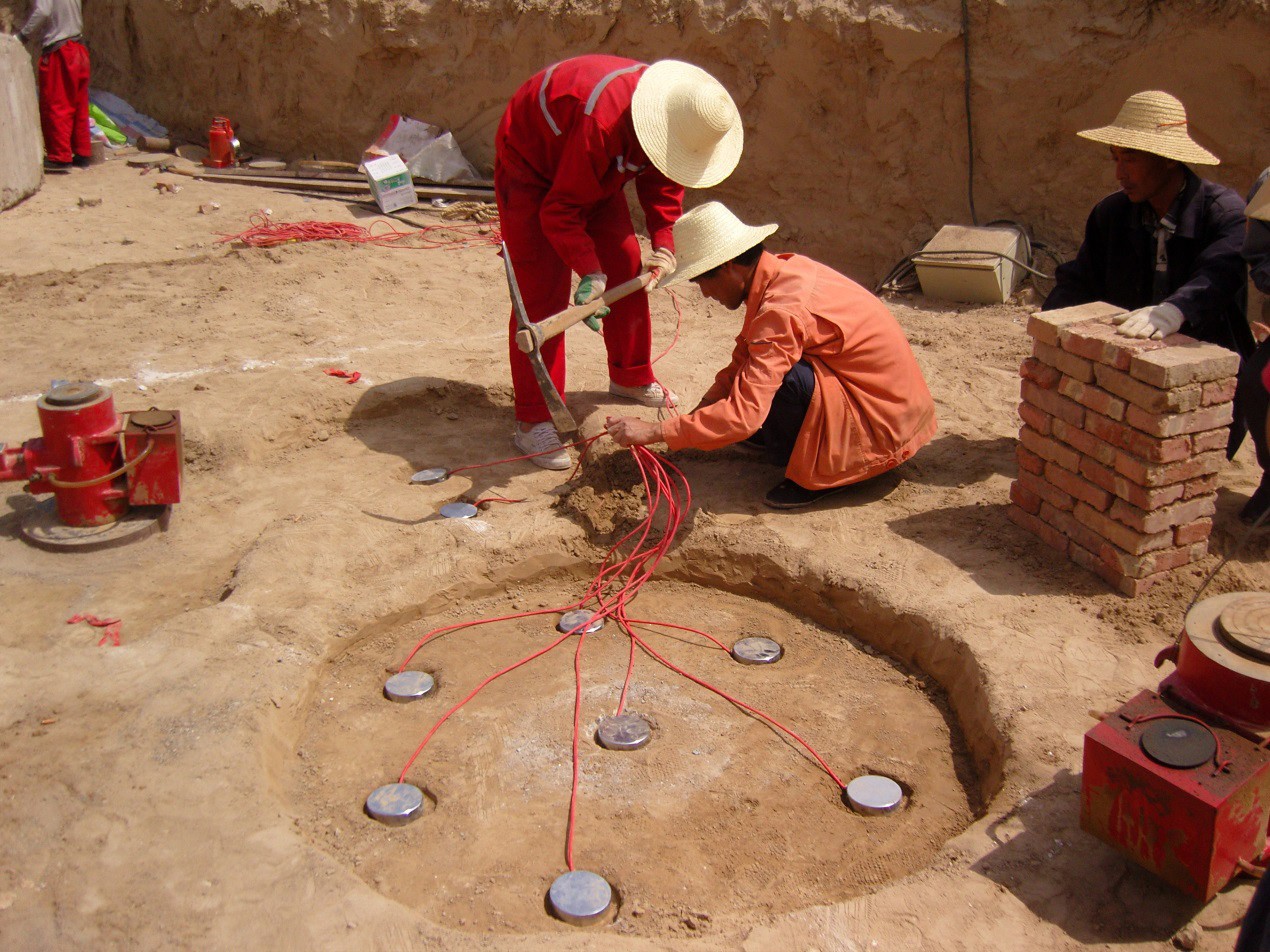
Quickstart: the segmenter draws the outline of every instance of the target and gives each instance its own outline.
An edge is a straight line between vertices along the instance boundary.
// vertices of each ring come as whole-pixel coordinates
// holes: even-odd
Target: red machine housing
[[[53,387],[36,402],[42,435],[13,448],[0,444],[0,481],[27,480],[26,492],[54,494],[59,520],[71,527],[102,526],[116,521],[134,505],[165,505],[180,502],[183,453],[179,412],[153,410],[117,415],[110,390],[91,383],[65,383]]]
[[[1190,896],[1208,901],[1248,864],[1263,864],[1270,816],[1270,757],[1266,733],[1270,720],[1270,595],[1235,593],[1205,600],[1190,610],[1180,642],[1161,653],[1156,665],[1175,659],[1179,668],[1161,682],[1158,693],[1144,690],[1085,734],[1082,788],[1081,826]],[[1167,747],[1175,736],[1183,756]]]
[[[239,144],[229,119],[224,117],[215,117],[209,131],[208,155],[203,158],[202,162],[205,166],[213,168],[224,168],[237,164],[237,152]]]

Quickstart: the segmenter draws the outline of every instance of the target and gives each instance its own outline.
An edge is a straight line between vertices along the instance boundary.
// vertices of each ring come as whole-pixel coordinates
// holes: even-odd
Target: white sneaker
[[[527,431],[523,431],[517,426],[513,433],[513,442],[516,448],[523,453],[532,457],[531,461],[537,466],[551,470],[565,470],[573,465],[568,452],[563,448],[557,431],[551,422],[544,421],[535,425]]]
[[[643,386],[624,386],[610,381],[609,392],[614,395],[631,399],[643,405],[658,408],[663,408],[667,406],[677,406],[679,397],[671,391],[665,390],[657,381]]]

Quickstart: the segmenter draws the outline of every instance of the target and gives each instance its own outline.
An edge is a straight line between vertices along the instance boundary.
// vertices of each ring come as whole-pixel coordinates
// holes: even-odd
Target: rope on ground
[[[463,220],[485,223],[496,221],[499,217],[497,206],[493,203],[478,201],[462,201],[452,203],[444,208],[441,213],[442,219],[450,221]]]

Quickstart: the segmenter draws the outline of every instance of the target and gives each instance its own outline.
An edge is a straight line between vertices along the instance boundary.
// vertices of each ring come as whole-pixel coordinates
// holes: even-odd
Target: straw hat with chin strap
[[[738,163],[743,147],[743,128],[738,110],[726,89],[707,72],[690,64],[673,60],[655,62],[641,75],[632,98],[631,112],[636,134],[641,146],[655,167],[673,181],[690,188],[708,188],[726,179]]]
[[[738,255],[765,240],[777,230],[777,224],[750,226],[743,223],[725,206],[718,202],[708,202],[687,212],[675,223],[673,232],[678,265],[676,270],[664,280],[658,282],[658,288],[665,288],[694,278],[733,259]]]
[[[1246,217],[1263,221],[1270,222],[1270,180],[1268,180],[1259,190],[1248,205],[1245,213]]]
[[[1077,136],[1107,145],[1136,150],[1195,165],[1218,165],[1220,160],[1193,140],[1189,134],[1185,107],[1177,98],[1163,91],[1147,91],[1134,94],[1127,99],[1113,123],[1106,126],[1078,132]]]

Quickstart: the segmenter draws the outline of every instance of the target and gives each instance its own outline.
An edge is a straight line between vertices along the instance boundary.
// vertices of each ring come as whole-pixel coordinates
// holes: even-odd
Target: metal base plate
[[[777,641],[764,637],[748,637],[739,640],[734,644],[731,650],[732,657],[740,663],[753,665],[774,663],[783,656],[783,648]]]
[[[584,633],[589,634],[601,629],[605,623],[603,618],[594,619],[594,612],[584,609],[575,609],[562,614],[556,626],[558,631],[564,633],[572,631],[579,634]]]
[[[843,796],[849,806],[858,813],[867,814],[882,814],[894,811],[902,804],[904,796],[903,791],[899,784],[890,778],[879,775],[866,775],[856,778],[848,783]]]
[[[625,751],[639,749],[648,744],[651,738],[651,725],[642,715],[629,712],[617,716],[605,717],[600,720],[596,735],[597,742],[606,749]]]
[[[410,670],[397,673],[388,678],[382,691],[387,699],[399,703],[407,703],[423,697],[430,693],[435,686],[435,681],[432,675],[426,672]]]
[[[1211,730],[1204,726],[1182,718],[1163,718],[1147,724],[1140,738],[1140,744],[1144,752],[1155,762],[1174,769],[1191,769],[1212,760],[1217,751],[1217,741]]]
[[[1234,649],[1245,653],[1261,661],[1270,661],[1270,593],[1249,593],[1233,601],[1224,608],[1218,617],[1218,633],[1224,636]]]
[[[449,519],[461,519],[472,518],[478,514],[478,509],[470,503],[462,502],[453,502],[441,506],[439,511],[442,516]]]
[[[442,482],[449,478],[450,472],[443,468],[429,468],[418,471],[411,476],[411,483],[416,484],[430,485]]]
[[[23,516],[21,526],[22,537],[29,543],[45,550],[87,552],[119,546],[142,539],[166,527],[170,519],[171,506],[133,507],[116,522],[101,526],[85,527],[71,527],[63,524],[57,515],[55,499],[50,498],[40,503]]]
[[[376,788],[368,797],[365,804],[365,809],[368,815],[386,825],[393,826],[405,825],[423,813],[424,797],[420,789],[412,785],[404,783],[393,783]]]
[[[555,916],[565,922],[576,925],[587,925],[598,921],[611,908],[613,895],[611,886],[603,877],[587,871],[575,870],[561,875],[551,884],[548,897],[551,910]]]

